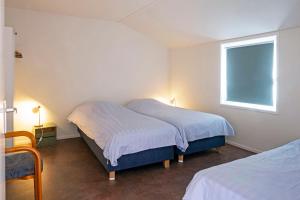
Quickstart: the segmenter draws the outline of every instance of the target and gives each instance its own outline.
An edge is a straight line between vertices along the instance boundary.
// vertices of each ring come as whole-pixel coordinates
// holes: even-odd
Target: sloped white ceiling
[[[100,19],[117,21],[133,13],[143,7],[151,4],[155,0],[5,0],[5,4],[7,7],[11,7],[24,9],[28,9],[40,11],[52,12],[60,14],[77,16],[82,17],[100,18]]]
[[[83,0],[6,0],[7,6],[12,7],[31,9],[85,17],[90,17],[116,21],[120,22],[161,42],[170,47],[187,46],[207,42],[214,40],[222,40],[273,31],[300,26],[300,0]]]

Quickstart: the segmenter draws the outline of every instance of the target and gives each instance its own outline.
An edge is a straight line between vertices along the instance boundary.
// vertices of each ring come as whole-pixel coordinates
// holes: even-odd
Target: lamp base
[[[34,125],[35,128],[39,128],[43,127],[43,124],[39,124],[41,125]]]

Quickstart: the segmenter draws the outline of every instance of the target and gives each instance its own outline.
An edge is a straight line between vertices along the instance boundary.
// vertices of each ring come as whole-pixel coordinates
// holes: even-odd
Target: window
[[[221,47],[221,104],[242,107],[276,112],[277,84],[277,73],[276,36],[267,37],[222,44]]]

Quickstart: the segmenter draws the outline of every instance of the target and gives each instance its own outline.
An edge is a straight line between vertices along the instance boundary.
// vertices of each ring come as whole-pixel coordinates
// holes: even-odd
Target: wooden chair
[[[15,132],[8,132],[5,134],[5,138],[8,138],[24,136],[31,140],[31,147],[24,146],[5,148],[5,153],[10,155],[5,155],[6,169],[6,180],[21,179],[25,180],[33,178],[34,180],[34,192],[36,200],[42,200],[42,182],[41,178],[42,166],[42,162],[41,157],[39,153],[36,149],[36,142],[34,137],[32,133],[24,131],[17,131]]]

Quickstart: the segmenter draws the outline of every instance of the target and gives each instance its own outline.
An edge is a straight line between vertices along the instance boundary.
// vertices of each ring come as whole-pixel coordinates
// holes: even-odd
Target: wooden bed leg
[[[169,168],[170,166],[170,160],[164,160],[163,162],[164,168]]]
[[[220,153],[220,147],[215,147],[217,148],[213,148],[213,149],[216,153]]]
[[[178,155],[178,161],[179,163],[183,163],[184,159],[184,155]]]
[[[110,181],[114,181],[115,179],[115,171],[110,171],[109,174],[109,179]]]

